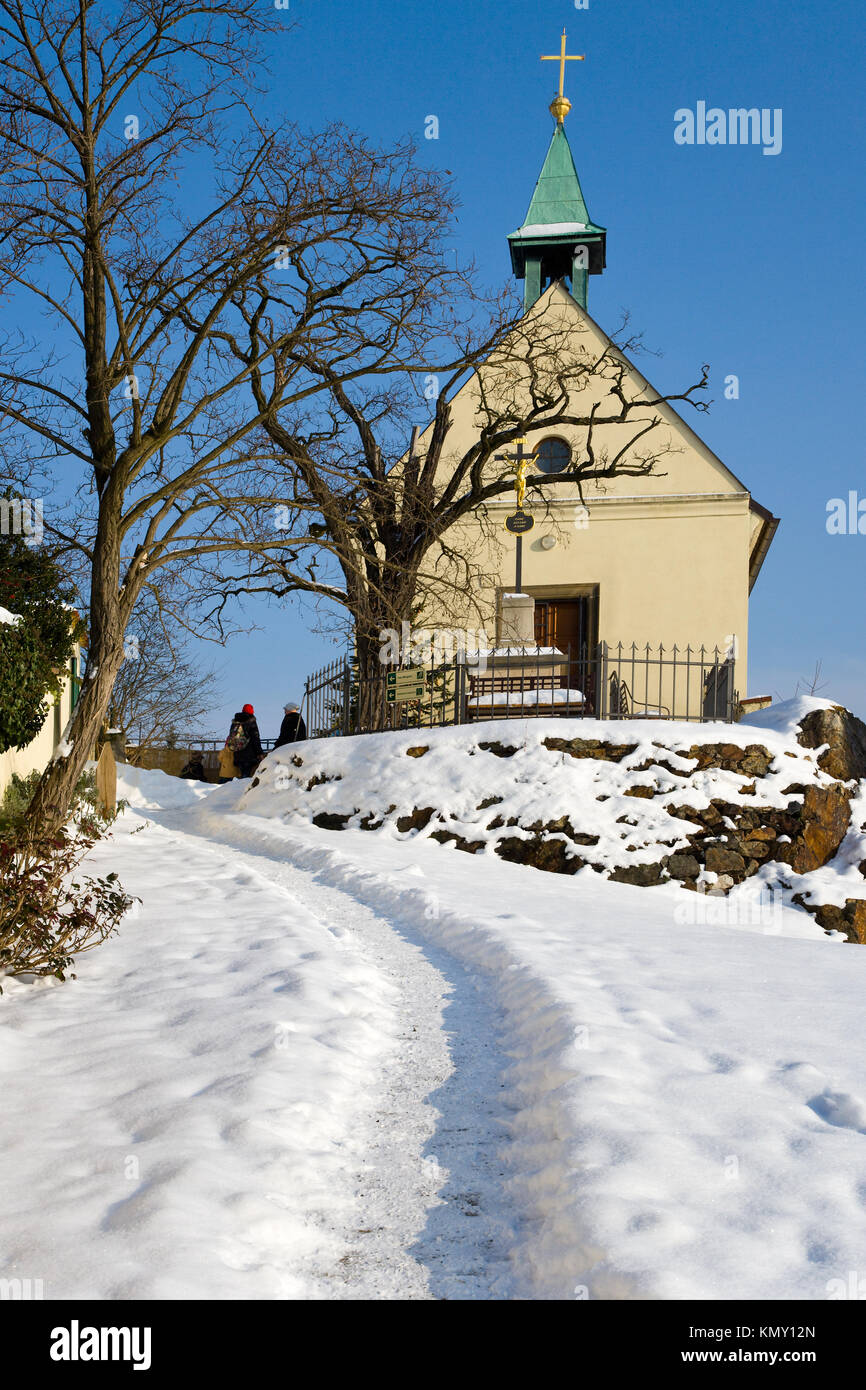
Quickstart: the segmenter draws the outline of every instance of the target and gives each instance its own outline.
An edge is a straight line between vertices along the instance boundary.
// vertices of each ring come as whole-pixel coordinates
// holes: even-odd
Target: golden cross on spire
[[[567,55],[566,50],[566,31],[564,29],[561,37],[561,47],[559,55],[541,55],[540,61],[557,61],[560,65],[559,84],[558,93],[551,104],[549,109],[557,122],[561,123],[571,108],[571,103],[564,95],[564,85],[565,65],[566,61],[585,61],[585,55]]]

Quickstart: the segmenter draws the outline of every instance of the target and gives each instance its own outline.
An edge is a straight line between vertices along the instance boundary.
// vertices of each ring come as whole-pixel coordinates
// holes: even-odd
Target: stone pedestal
[[[499,647],[522,647],[535,645],[534,618],[535,599],[531,596],[523,593],[507,593],[502,595]]]

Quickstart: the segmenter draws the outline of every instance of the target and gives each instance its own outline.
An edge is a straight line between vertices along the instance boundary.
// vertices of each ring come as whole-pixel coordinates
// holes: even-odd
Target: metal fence
[[[421,728],[517,717],[552,717],[616,719],[639,718],[734,722],[738,716],[739,699],[734,684],[734,658],[717,647],[671,647],[602,642],[591,648],[498,648],[473,662],[459,656],[450,662],[405,668],[383,666],[363,675],[348,658],[335,661],[306,680],[304,704],[309,738],[395,729]]]

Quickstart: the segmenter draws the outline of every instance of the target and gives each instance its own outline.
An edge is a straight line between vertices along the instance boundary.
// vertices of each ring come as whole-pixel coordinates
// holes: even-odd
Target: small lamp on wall
[[[548,551],[553,549],[557,543],[556,537],[549,534],[542,537],[540,541],[541,548]]]

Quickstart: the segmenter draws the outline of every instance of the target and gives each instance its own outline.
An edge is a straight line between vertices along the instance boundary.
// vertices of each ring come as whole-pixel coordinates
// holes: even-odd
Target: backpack
[[[241,752],[247,745],[249,741],[249,736],[243,724],[239,721],[233,721],[230,730],[225,746],[235,753]]]

